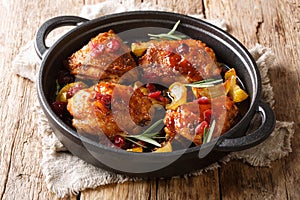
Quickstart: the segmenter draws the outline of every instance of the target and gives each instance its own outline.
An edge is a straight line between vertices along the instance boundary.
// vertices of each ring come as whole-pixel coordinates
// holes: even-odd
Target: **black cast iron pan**
[[[42,62],[37,84],[39,101],[56,135],[59,139],[68,149],[72,153],[82,159],[98,167],[111,171],[132,176],[147,177],[166,177],[188,173],[205,167],[217,161],[230,152],[243,150],[254,146],[260,143],[266,139],[274,129],[275,119],[273,112],[269,106],[260,100],[261,86],[261,80],[259,72],[255,62],[244,46],[229,34],[214,26],[201,20],[175,13],[151,11],[137,11],[135,12],[127,12],[105,16],[97,19],[89,20],[74,16],[62,16],[50,19],[41,26],[36,35],[35,47],[38,55],[42,58]],[[128,152],[99,144],[91,140],[81,136],[75,131],[64,123],[50,108],[50,99],[54,91],[57,74],[62,67],[65,59],[84,45],[93,37],[99,33],[113,29],[116,33],[121,34],[129,30],[139,29],[133,37],[139,37],[147,34],[152,27],[170,29],[179,20],[181,21],[178,31],[187,35],[195,39],[200,39],[215,51],[218,61],[230,66],[234,66],[241,81],[244,85],[249,95],[250,100],[248,110],[239,122],[227,132],[218,138],[204,145],[181,150],[177,150],[169,153],[138,153]],[[49,33],[53,30],[61,26],[69,26],[69,24],[76,27],[64,35],[54,44],[50,48],[45,45],[45,41]],[[257,129],[252,131],[246,135],[247,130],[254,115],[260,115],[261,121]]]

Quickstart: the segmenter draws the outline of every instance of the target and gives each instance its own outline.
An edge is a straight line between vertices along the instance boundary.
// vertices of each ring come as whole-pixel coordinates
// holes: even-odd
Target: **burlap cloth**
[[[82,190],[112,183],[121,183],[127,181],[138,180],[128,177],[112,173],[95,167],[70,154],[59,141],[53,133],[47,121],[38,104],[34,108],[32,113],[34,116],[38,132],[42,139],[42,156],[41,165],[42,169],[48,189],[53,192],[59,197],[75,194]],[[221,161],[212,165],[205,169],[188,174],[185,176],[196,176],[208,170],[217,168],[233,159],[238,159],[253,166],[270,167],[271,162],[286,156],[292,151],[291,146],[291,139],[294,133],[293,122],[288,122],[276,121],[276,126],[274,131],[268,139],[258,146],[243,151],[231,153]],[[262,78],[262,99],[272,107],[274,106],[275,102],[273,98],[273,93],[268,76],[268,68],[276,64],[274,56],[271,49],[258,44],[249,50],[257,62]],[[123,5],[125,4],[116,5],[116,2],[110,1],[106,1],[95,5],[83,6],[80,16],[90,19],[98,17],[106,14],[134,10],[162,10],[169,11],[169,9],[161,8],[147,3]],[[34,82],[38,73],[40,61],[35,52],[33,46],[32,40],[22,48],[13,62],[13,68],[15,73]],[[218,19],[208,21],[226,30],[226,24],[223,20]],[[201,15],[197,16],[193,16],[201,18]]]

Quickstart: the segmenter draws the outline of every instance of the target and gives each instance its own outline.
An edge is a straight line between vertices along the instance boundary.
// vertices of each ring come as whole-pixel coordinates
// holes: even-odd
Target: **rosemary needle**
[[[182,34],[174,34],[177,28],[180,23],[180,20],[178,20],[171,30],[167,33],[157,34],[148,34],[149,37],[150,35],[150,39],[155,40],[165,39],[170,40],[180,40],[184,38],[186,38],[186,36]]]
[[[215,126],[215,122],[216,124],[215,120],[213,120],[208,131],[208,132],[207,134],[205,130],[204,140],[203,138],[203,144],[207,143],[211,141]]]
[[[160,119],[153,124],[141,134],[137,135],[127,135],[123,134],[120,136],[122,136],[129,141],[130,141],[134,143],[145,148],[146,147],[138,143],[131,139],[131,138],[143,141],[144,142],[151,144],[158,147],[161,147],[161,143],[160,145],[156,140],[152,139],[160,133],[160,131],[154,132],[152,132],[155,128],[159,126],[163,121],[163,119]]]
[[[186,84],[184,85],[187,86],[198,88],[205,88],[214,86],[223,82],[223,80],[221,79],[216,79],[218,80],[212,79],[206,79],[204,80],[192,83]]]

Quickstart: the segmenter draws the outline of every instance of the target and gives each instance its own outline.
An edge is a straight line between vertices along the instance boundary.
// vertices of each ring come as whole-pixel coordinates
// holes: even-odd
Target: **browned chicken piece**
[[[110,31],[102,33],[95,37],[91,39],[87,45],[70,56],[68,60],[67,66],[70,70],[72,74],[79,78],[85,78],[94,80],[98,81],[100,80],[104,81],[117,82],[120,77],[127,72],[136,67],[136,63],[130,53],[130,48],[125,44],[122,41],[111,29]]]
[[[199,124],[205,120],[205,116],[204,112],[211,111],[211,118],[215,120],[216,123],[213,134],[213,137],[216,137],[222,134],[228,130],[233,126],[235,122],[234,120],[238,113],[238,109],[232,100],[228,97],[222,96],[224,97],[218,97],[211,100],[211,103],[200,104],[197,102],[191,102],[184,104],[180,106],[175,110],[167,110],[166,115],[164,119],[165,127],[165,131],[171,140],[179,136],[182,136],[198,145],[202,144],[203,135],[198,133],[196,129]]]
[[[145,53],[139,60],[139,64],[143,67],[144,71],[143,78],[151,82],[158,83],[162,83],[162,85],[169,85],[175,81],[180,82],[194,82],[213,77],[220,75],[220,69],[216,61],[216,56],[212,49],[206,46],[206,44],[198,40],[188,39],[184,40],[162,41],[153,41],[151,44],[151,41]]]
[[[139,89],[133,90],[133,88],[128,86],[105,82],[101,82],[96,85],[89,88],[78,91],[68,102],[67,108],[73,117],[73,125],[79,133],[96,135],[100,137],[104,134],[110,139],[119,134],[137,134],[141,127],[147,125],[151,120],[151,115],[150,110],[152,105],[150,100]]]

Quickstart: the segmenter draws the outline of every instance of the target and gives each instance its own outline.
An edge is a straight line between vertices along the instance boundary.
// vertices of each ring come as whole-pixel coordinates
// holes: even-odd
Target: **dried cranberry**
[[[124,137],[118,135],[114,137],[113,144],[118,147],[120,148],[124,147],[125,143],[125,141]]]
[[[120,46],[120,42],[118,40],[114,39],[113,39],[107,43],[106,48],[107,46],[107,51],[111,53],[116,51],[119,50]]]
[[[161,91],[154,91],[156,92],[152,92],[147,95],[151,98],[155,98],[155,99],[161,96]]]
[[[58,78],[57,80],[59,85],[62,86],[66,85],[67,84],[71,83],[75,81],[75,77],[68,72],[70,71],[60,71],[58,74]]]
[[[187,44],[183,43],[179,45],[176,49],[176,51],[180,54],[185,54],[189,52],[189,46]]]
[[[203,96],[199,98],[196,100],[199,104],[209,104],[210,102],[209,98],[205,96]]]
[[[209,123],[210,123],[211,119],[212,113],[211,109],[207,109],[209,110],[206,110],[203,112],[204,120]]]
[[[197,126],[195,129],[195,134],[198,135],[203,135],[204,133],[205,128],[207,130],[209,126],[210,125],[206,122],[208,121],[203,121],[198,125]]]
[[[59,116],[62,120],[64,117],[68,112],[66,108],[67,104],[67,102],[56,102],[58,101],[54,102],[51,105],[51,107],[55,114]]]
[[[148,93],[155,92],[156,90],[156,88],[154,84],[149,83],[147,84],[146,85],[146,86]]]

